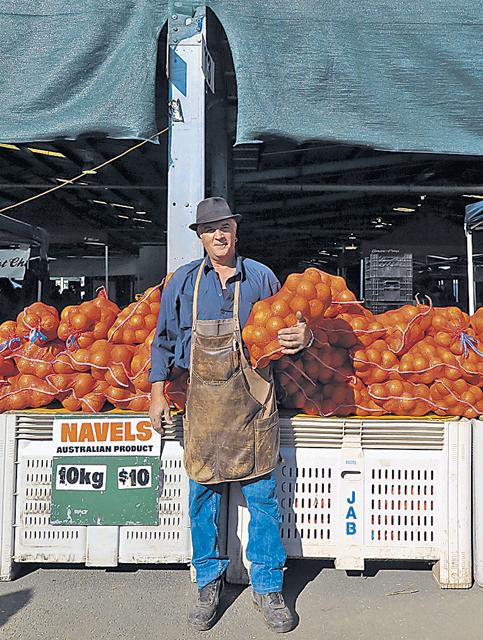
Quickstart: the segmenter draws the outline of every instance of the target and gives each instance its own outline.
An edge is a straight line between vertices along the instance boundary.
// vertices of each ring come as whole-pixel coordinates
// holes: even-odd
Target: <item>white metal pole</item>
[[[475,313],[475,290],[474,275],[473,256],[473,252],[472,233],[465,227],[465,231],[467,246],[467,263],[468,285],[468,304],[469,314],[472,315]]]
[[[202,43],[206,36],[206,7],[193,5],[193,12],[189,15],[185,15],[188,10],[185,3],[170,3],[175,12],[170,12],[168,23],[169,122],[170,126],[168,152],[167,252],[167,269],[169,273],[185,263],[202,256],[202,246],[195,233],[187,227],[195,220],[197,203],[204,198],[205,190],[205,79],[202,68]]]
[[[105,287],[106,293],[108,296],[109,290],[109,248],[107,244],[105,244]]]
[[[365,292],[364,287],[364,258],[361,258],[360,263],[360,298],[358,299],[362,300],[364,299],[363,297]]]

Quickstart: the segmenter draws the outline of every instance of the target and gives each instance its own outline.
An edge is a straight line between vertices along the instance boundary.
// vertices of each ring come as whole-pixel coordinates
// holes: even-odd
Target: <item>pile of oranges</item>
[[[343,278],[310,268],[301,273],[290,274],[278,293],[255,304],[242,334],[253,367],[263,368],[272,361],[279,403],[285,408],[316,416],[368,416],[397,415],[422,416],[428,413],[471,418],[483,414],[483,309],[470,317],[455,307],[434,308],[431,303],[410,305],[376,315],[367,310],[348,288]],[[148,376],[151,360],[151,345],[154,338],[162,291],[161,285],[148,290],[136,301],[121,311],[102,290],[94,300],[64,309],[60,317],[55,309],[37,302],[20,313],[16,320],[0,324],[0,411],[46,406],[56,401],[69,411],[100,412],[105,405],[127,410],[146,411],[149,405],[151,387]],[[314,335],[313,344],[294,356],[283,355],[277,332],[298,323],[297,312],[303,315]],[[168,399],[179,411],[185,408],[187,372],[174,368],[165,388]]]
[[[310,415],[382,415],[386,414],[420,416],[430,413],[474,417],[483,412],[479,391],[483,386],[483,353],[479,355],[477,346],[483,338],[483,311],[479,311],[471,318],[456,307],[434,308],[430,300],[425,305],[420,302],[376,315],[365,309],[341,278],[310,268],[303,273],[290,275],[281,290],[274,296],[255,305],[243,333],[244,342],[248,346],[252,367],[263,367],[273,359],[279,400],[282,406],[302,411]],[[297,311],[301,311],[311,328],[315,338],[312,346],[296,356],[284,356],[277,339],[278,329],[295,325]]]
[[[149,409],[150,389],[148,374],[150,363],[150,348],[154,335],[159,309],[162,284],[150,289],[138,300],[122,311],[109,299],[103,289],[93,300],[65,308],[60,317],[55,309],[42,303],[35,303],[20,313],[16,321],[4,322],[0,327],[0,412],[45,406],[56,401],[69,411],[100,412],[107,402],[116,408],[140,411]],[[179,390],[175,386],[176,398],[172,398],[178,406],[184,404]]]

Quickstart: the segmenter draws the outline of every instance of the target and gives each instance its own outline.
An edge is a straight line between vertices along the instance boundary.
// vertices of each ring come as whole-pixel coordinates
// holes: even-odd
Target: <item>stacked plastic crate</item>
[[[364,296],[366,306],[374,313],[381,313],[413,301],[413,277],[412,254],[408,253],[402,253],[397,250],[373,250],[369,256],[364,259]]]

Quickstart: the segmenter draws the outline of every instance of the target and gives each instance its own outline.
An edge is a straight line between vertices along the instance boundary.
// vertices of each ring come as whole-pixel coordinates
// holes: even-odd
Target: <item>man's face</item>
[[[235,254],[235,246],[237,225],[234,219],[228,219],[198,225],[198,234],[206,252],[211,259],[219,260],[229,258]]]

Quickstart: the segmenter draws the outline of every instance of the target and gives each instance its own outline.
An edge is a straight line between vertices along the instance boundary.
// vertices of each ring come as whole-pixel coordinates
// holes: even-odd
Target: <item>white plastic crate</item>
[[[51,413],[25,413],[0,416],[5,423],[0,429],[0,462],[3,456],[7,462],[0,472],[3,476],[3,492],[0,478],[0,511],[2,515],[0,535],[2,566],[2,579],[10,579],[12,562],[59,563],[84,563],[88,566],[114,566],[120,563],[190,563],[191,547],[188,511],[188,479],[182,464],[183,450],[178,438],[180,431],[179,423],[169,438],[162,441],[159,512],[159,526],[55,526],[49,525],[53,450],[52,441],[52,428],[53,418]]]
[[[474,562],[474,575],[476,583],[483,588],[483,463],[483,420],[474,420],[473,423],[473,540]]]
[[[418,420],[373,420],[313,419],[297,417],[281,421],[282,462],[277,471],[282,523],[282,537],[289,557],[334,559],[336,567],[347,570],[362,570],[366,560],[436,560],[434,573],[442,588],[468,588],[472,582],[471,535],[471,425],[470,421]],[[230,488],[228,532],[228,550],[231,560],[228,577],[231,582],[247,582],[247,564],[245,555],[249,516],[238,485]]]

